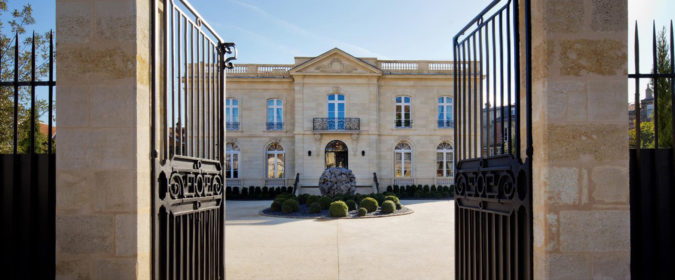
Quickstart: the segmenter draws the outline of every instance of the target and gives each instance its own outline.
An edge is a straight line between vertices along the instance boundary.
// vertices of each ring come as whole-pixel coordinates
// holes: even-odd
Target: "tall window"
[[[328,129],[333,129],[344,130],[345,126],[344,117],[345,119],[345,100],[344,95],[340,94],[332,94],[328,96]]]
[[[269,99],[267,102],[267,130],[279,130],[283,129],[283,101],[279,99]]]
[[[449,128],[453,126],[453,106],[451,97],[439,97],[438,100],[438,128]]]
[[[226,148],[226,178],[230,179],[239,178],[239,174],[238,170],[240,153],[239,148],[236,144],[232,143],[227,143]]]
[[[412,177],[412,150],[409,144],[403,142],[398,144],[395,148],[394,161],[395,173],[395,177]]]
[[[228,98],[226,101],[226,116],[225,114],[226,122],[226,130],[239,130],[239,111],[238,100],[236,99]]]
[[[271,179],[278,178],[284,178],[284,150],[282,146],[277,143],[273,143],[268,146],[267,153],[267,177]]]
[[[400,128],[408,128],[412,127],[411,112],[410,97],[400,96],[396,98],[396,108],[395,123],[395,127]]]
[[[454,159],[453,148],[449,143],[444,142],[437,146],[437,177],[453,177],[453,168],[454,164],[453,163]]]

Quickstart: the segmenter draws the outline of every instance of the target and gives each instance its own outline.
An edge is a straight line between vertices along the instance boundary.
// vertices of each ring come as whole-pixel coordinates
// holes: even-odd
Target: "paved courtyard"
[[[231,280],[246,279],[296,279],[300,280],[351,279],[454,279],[454,209],[452,200],[402,200],[403,204],[414,210],[413,214],[395,217],[368,219],[336,220],[291,219],[260,216],[258,212],[269,205],[271,201],[227,201],[226,242],[226,277]]]

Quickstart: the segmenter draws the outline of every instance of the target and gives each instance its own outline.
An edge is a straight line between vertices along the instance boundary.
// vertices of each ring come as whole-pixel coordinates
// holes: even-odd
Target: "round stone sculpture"
[[[319,188],[322,194],[332,196],[339,194],[353,194],[356,189],[356,184],[355,177],[351,170],[344,168],[336,167],[332,167],[325,170],[321,176],[319,182]]]

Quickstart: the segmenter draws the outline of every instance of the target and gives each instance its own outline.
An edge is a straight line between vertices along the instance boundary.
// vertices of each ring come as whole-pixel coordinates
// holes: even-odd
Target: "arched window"
[[[267,178],[271,179],[280,178],[284,178],[284,150],[282,146],[277,143],[273,143],[268,146],[267,151]]]
[[[344,130],[344,126],[345,124],[344,120],[345,116],[345,99],[344,95],[340,94],[332,94],[328,96],[328,129]]]
[[[395,116],[395,128],[412,128],[411,110],[411,101],[410,97],[402,96],[396,97]]]
[[[225,114],[226,124],[226,130],[239,130],[239,110],[238,99],[228,98],[226,101],[226,110]]]
[[[283,129],[283,101],[280,99],[268,99],[267,102],[267,130],[279,130]]]
[[[453,127],[453,106],[451,97],[439,97],[438,100],[438,128],[449,128]]]
[[[402,142],[397,144],[395,148],[394,161],[395,173],[395,177],[412,177],[412,151],[411,146],[407,143]]]
[[[439,144],[437,148],[437,177],[452,177],[454,173],[453,174],[454,166],[454,159],[453,146],[446,142],[442,142],[444,143]]]
[[[232,143],[227,143],[226,148],[226,178],[231,179],[239,178],[239,170],[238,170],[240,154],[239,148],[236,144]]]
[[[326,145],[325,152],[325,156],[326,168],[337,167],[348,168],[348,149],[347,145],[343,142],[338,140],[333,140]]]

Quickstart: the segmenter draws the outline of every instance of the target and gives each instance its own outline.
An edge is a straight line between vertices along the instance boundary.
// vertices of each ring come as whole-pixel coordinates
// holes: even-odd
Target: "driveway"
[[[402,200],[403,204],[414,210],[413,214],[386,218],[323,220],[280,218],[261,216],[257,213],[272,201],[227,201],[226,242],[226,275],[228,280],[249,279],[273,280],[290,279],[296,280],[351,279],[454,279],[454,200]]]

